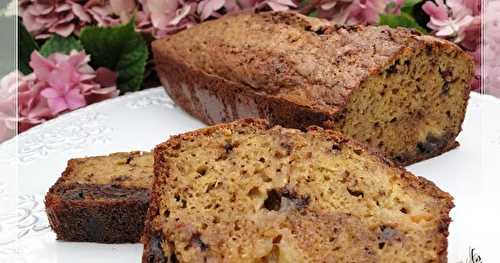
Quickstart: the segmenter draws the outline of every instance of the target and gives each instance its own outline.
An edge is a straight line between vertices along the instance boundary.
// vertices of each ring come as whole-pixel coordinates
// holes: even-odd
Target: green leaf
[[[53,53],[58,52],[64,53],[65,54],[69,54],[71,50],[76,50],[78,51],[83,50],[83,47],[79,40],[78,40],[72,36],[65,38],[62,37],[56,34],[57,35],[54,35],[41,46],[40,52],[42,55],[46,57]]]
[[[22,22],[21,19],[18,19],[18,67],[21,72],[25,74],[29,74],[33,71],[29,65],[30,57],[32,52],[39,49],[38,45],[33,38],[31,34],[27,31]]]
[[[403,12],[410,15],[414,12],[413,11],[414,7],[421,2],[423,1],[421,0],[405,0],[405,1],[401,8],[401,12]]]
[[[146,43],[141,34],[136,32],[134,26],[135,22],[133,18],[128,24],[118,26],[110,28],[91,27],[87,27],[82,30],[80,37],[81,42],[86,52],[91,55],[91,64],[94,68],[105,67],[118,72],[118,88],[123,92],[134,91],[140,89],[143,79],[148,52]]]
[[[401,13],[401,15],[394,15],[388,14],[380,15],[380,19],[379,24],[382,25],[387,25],[393,28],[400,27],[413,28],[425,34],[427,33],[426,29],[420,26],[413,18],[413,17],[405,13]]]

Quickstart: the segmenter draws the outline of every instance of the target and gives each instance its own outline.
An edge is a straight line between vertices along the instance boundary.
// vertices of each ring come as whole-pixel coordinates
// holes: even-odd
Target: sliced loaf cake
[[[218,125],[173,137],[155,148],[155,176],[145,229],[143,262],[394,262],[445,263],[447,258],[447,240],[450,210],[453,206],[452,197],[427,180],[417,177],[376,155],[372,154],[359,144],[333,131],[312,128],[305,132],[299,130],[271,127],[263,120],[241,120],[236,122]]]
[[[66,169],[58,180],[50,189],[46,196],[45,205],[50,224],[59,240],[110,243],[128,243],[139,242],[143,229],[145,217],[149,203],[150,190],[153,178],[153,158],[152,153],[132,152],[130,153],[115,153],[108,156],[103,156],[73,159],[69,161]]]
[[[268,119],[272,124],[304,129],[311,125],[332,128],[373,148],[397,163],[405,165],[437,155],[457,146],[455,139],[461,129],[474,70],[474,64],[471,58],[453,43],[402,28],[350,26],[336,25],[330,22],[289,12],[269,12],[256,14],[243,14],[225,17],[198,25],[168,38],[155,41],[152,45],[157,72],[167,92],[177,104],[196,117],[209,124],[232,121],[241,118],[256,117]]]

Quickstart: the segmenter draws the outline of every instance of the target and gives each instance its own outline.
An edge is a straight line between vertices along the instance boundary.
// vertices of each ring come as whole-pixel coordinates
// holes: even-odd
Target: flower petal
[[[48,98],[47,101],[50,111],[50,113],[54,116],[55,116],[69,108],[64,98],[62,97],[57,97],[53,98]],[[34,111],[33,111],[29,113],[34,115]]]
[[[69,109],[73,110],[84,106],[86,105],[86,102],[84,96],[81,94],[79,89],[72,89],[66,94],[65,99],[66,102],[69,108]]]
[[[52,88],[47,88],[43,90],[40,93],[42,96],[48,99],[53,99],[61,96],[62,95],[59,90]]]
[[[110,69],[103,67],[101,67],[96,70],[96,77],[95,79],[97,83],[98,83],[103,87],[108,87],[113,86],[117,83],[116,82],[118,75],[116,72],[110,70]]]
[[[225,0],[203,0],[198,6],[198,10],[197,10],[201,15],[201,20],[205,20],[212,15],[212,13],[219,9],[223,7],[225,3]]]
[[[47,81],[49,77],[50,72],[55,66],[51,61],[45,58],[38,53],[38,51],[34,51],[31,55],[29,64],[30,66],[33,70],[37,78],[41,80]]]
[[[435,4],[435,3],[431,1],[426,1],[422,6],[423,11],[432,18],[436,19],[437,20],[447,20],[448,18],[448,12],[446,7],[444,6],[439,6]]]
[[[79,19],[84,22],[91,22],[91,18],[90,16],[80,4],[74,3],[72,5],[72,11],[78,18]]]
[[[75,27],[75,25],[70,23],[66,23],[68,24],[64,24],[58,25],[49,29],[49,33],[50,32],[56,33],[64,37],[68,37],[74,31]]]
[[[191,6],[189,5],[184,5],[179,11],[178,9],[176,15],[171,21],[170,19],[169,25],[176,25],[184,18],[188,15],[191,9]]]

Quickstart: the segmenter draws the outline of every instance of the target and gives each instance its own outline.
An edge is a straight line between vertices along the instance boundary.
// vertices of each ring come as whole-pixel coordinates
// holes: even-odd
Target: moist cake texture
[[[155,176],[144,234],[144,251],[142,262],[376,262],[447,262],[447,240],[450,210],[453,206],[452,197],[427,180],[415,176],[385,159],[371,153],[362,146],[333,131],[312,128],[305,132],[270,126],[263,120],[241,120],[236,122],[218,125],[173,137],[155,148]]]
[[[58,180],[50,189],[45,198],[46,211],[52,228],[57,235],[57,239],[68,241],[81,241],[107,243],[130,243],[139,242],[143,230],[144,222],[149,202],[150,193],[153,177],[153,157],[151,153],[137,152],[129,153],[115,153],[108,156],[103,156],[73,159],[69,161],[66,169]]]
[[[371,147],[400,164],[408,164],[437,155],[457,146],[455,139],[461,129],[474,70],[473,60],[453,43],[402,28],[394,29],[385,26],[373,27],[335,25],[330,22],[293,13],[277,12],[228,16],[201,24],[167,38],[155,41],[152,45],[157,72],[168,94],[186,111],[208,124],[226,122],[242,118],[255,117],[266,118],[272,123],[287,127],[304,129],[311,125],[334,129]]]

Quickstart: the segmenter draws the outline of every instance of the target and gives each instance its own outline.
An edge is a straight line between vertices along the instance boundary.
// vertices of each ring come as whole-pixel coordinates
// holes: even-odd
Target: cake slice
[[[143,229],[145,216],[148,208],[153,175],[153,158],[152,153],[132,152],[130,153],[115,153],[108,156],[89,157],[69,160],[67,168],[62,175],[50,189],[46,196],[45,201],[46,210],[51,227],[57,235],[57,239],[68,241],[81,241],[107,243],[130,243],[139,242]]]
[[[384,159],[367,151],[364,147],[334,131],[311,128],[306,131],[269,126],[265,121],[248,119],[210,127],[176,136],[155,148],[155,176],[144,234],[144,252],[142,262],[368,262],[447,262],[447,240],[450,210],[453,206],[452,197],[427,180],[415,176]]]
[[[226,122],[242,118],[256,117],[268,119],[271,123],[287,127],[304,129],[311,125],[334,129],[371,147],[399,164],[407,165],[445,152],[457,146],[455,139],[461,130],[474,70],[472,58],[453,43],[403,28],[393,29],[386,26],[345,26],[291,12],[268,12],[256,14],[248,13],[224,17],[195,26],[168,38],[154,41],[152,45],[156,68],[162,83],[170,97],[186,111],[208,124]]]

